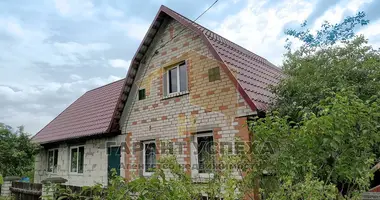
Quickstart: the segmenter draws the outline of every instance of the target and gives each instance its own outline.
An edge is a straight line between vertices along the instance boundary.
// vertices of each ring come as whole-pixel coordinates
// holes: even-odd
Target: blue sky
[[[143,1],[119,0],[3,0],[0,4],[0,63],[0,121],[15,127],[23,124],[29,133],[34,134],[68,106],[73,101],[88,90],[124,77],[131,59],[161,4],[165,5],[190,18],[194,19],[208,7],[215,0],[147,0]],[[285,37],[283,33],[285,27],[296,27],[305,20],[310,21],[309,28],[316,28],[325,20],[332,22],[339,22],[346,16],[354,14],[359,11],[365,11],[370,19],[370,25],[360,30],[374,46],[380,47],[380,0],[374,0],[275,0],[221,0],[197,22],[248,49],[266,58],[277,65],[281,65]]]

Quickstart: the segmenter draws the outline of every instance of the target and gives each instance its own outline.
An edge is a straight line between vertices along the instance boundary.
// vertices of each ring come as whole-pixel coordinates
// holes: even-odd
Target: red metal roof
[[[201,37],[209,47],[211,52],[216,59],[221,61],[223,69],[231,79],[239,92],[246,101],[252,110],[267,110],[273,95],[270,91],[268,86],[277,84],[282,76],[281,69],[272,64],[265,59],[226,39],[170,9],[162,5],[133,58],[126,78],[87,92],[73,103],[45,127],[33,137],[33,140],[39,143],[46,143],[76,138],[100,134],[108,133],[118,127],[118,120],[135,78],[139,64],[142,59],[156,32],[155,28],[158,28],[162,19],[163,15],[169,16],[201,36]]]
[[[74,102],[41,130],[33,137],[33,141],[41,144],[82,137],[107,133],[111,133],[111,124],[118,121],[114,119],[115,113],[117,109],[117,105],[121,102],[120,98],[125,79],[122,79],[117,81],[100,87],[89,91],[84,94]]]
[[[209,48],[214,57],[220,62],[223,69],[231,79],[238,91],[246,101],[253,111],[259,110],[266,111],[271,103],[271,99],[275,96],[270,92],[269,86],[278,84],[282,76],[282,70],[271,63],[267,60],[224,38],[178,13],[164,6],[161,6],[157,14],[133,58],[127,76],[126,87],[125,85],[126,91],[129,91],[132,85],[140,63],[154,36],[164,17],[165,16],[169,16],[191,30],[201,36],[205,43]],[[124,93],[128,97],[128,92]]]
[[[213,53],[216,58],[224,63],[226,67],[226,71],[243,97],[254,111],[255,109],[266,111],[271,102],[271,100],[274,96],[270,91],[269,86],[278,84],[282,75],[282,70],[265,59],[215,33],[172,10],[164,6],[161,6],[160,11],[164,12],[187,27],[200,34],[208,44]]]

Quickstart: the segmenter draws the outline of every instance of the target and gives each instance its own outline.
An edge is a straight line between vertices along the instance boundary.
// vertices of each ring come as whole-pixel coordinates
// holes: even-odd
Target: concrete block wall
[[[10,188],[12,185],[12,181],[4,181],[2,185],[1,186],[1,196],[6,197],[11,196],[11,193]]]
[[[42,150],[36,158],[35,165],[35,182],[39,183],[43,180],[49,177],[61,177],[68,180],[65,184],[69,185],[80,186],[89,186],[94,185],[98,183],[106,185],[108,181],[108,160],[106,144],[109,142],[113,141],[120,145],[120,141],[125,141],[124,136],[119,136],[111,138],[94,139],[88,140],[83,143],[79,144],[84,146],[84,169],[83,173],[70,173],[70,147],[78,145],[71,145],[66,143],[62,143],[53,148],[58,148],[58,166],[57,173],[47,172],[48,163],[47,162],[47,155],[48,149]]]
[[[247,138],[248,133],[247,128],[243,131],[241,125],[247,122],[245,116],[255,114],[240,95],[227,75],[220,67],[221,63],[214,59],[207,46],[199,36],[172,19],[166,19],[155,37],[145,59],[147,64],[141,64],[135,81],[123,112],[123,116],[120,122],[123,134],[126,134],[126,144],[132,147],[136,144],[148,140],[164,141],[185,142],[182,155],[177,155],[177,161],[182,164],[191,164],[190,153],[190,144],[194,133],[202,131],[211,131],[214,135],[214,139],[219,142],[233,142],[237,136]],[[163,95],[162,75],[166,68],[185,60],[188,65],[188,93],[168,98]],[[141,174],[141,168],[138,167],[141,162],[141,152],[135,152],[131,151],[125,155],[124,163],[128,166],[125,171],[125,178],[130,179]],[[220,68],[221,80],[209,82],[208,70],[216,67]],[[153,56],[151,52],[173,37],[175,37],[170,43],[160,50],[158,55]],[[138,100],[137,89],[145,89],[147,98],[143,100]]]

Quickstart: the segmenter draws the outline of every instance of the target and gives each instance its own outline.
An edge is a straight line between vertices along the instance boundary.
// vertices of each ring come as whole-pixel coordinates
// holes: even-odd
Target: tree
[[[371,168],[377,161],[380,130],[380,52],[369,46],[363,36],[357,36],[353,35],[355,26],[367,24],[364,13],[359,13],[354,17],[348,17],[342,23],[333,25],[325,22],[319,31],[313,36],[309,30],[304,31],[288,30],[286,34],[302,41],[303,45],[294,51],[289,48],[283,64],[284,78],[279,85],[273,88],[276,97],[275,104],[267,115],[251,124],[254,141],[252,145],[252,153],[245,159],[251,170],[246,177],[247,188],[260,187],[263,194],[272,199],[334,199],[338,198],[356,199],[361,191],[366,191],[373,176]],[[262,179],[259,183],[255,182],[256,179]]]
[[[277,98],[274,109],[280,112],[281,116],[289,116],[293,121],[298,121],[301,117],[297,113],[306,107],[310,107],[314,104],[325,98],[331,92],[337,92],[341,90],[350,88],[361,100],[366,100],[380,91],[380,70],[379,66],[380,58],[380,52],[367,44],[369,42],[362,36],[354,36],[354,28],[359,25],[367,25],[369,21],[364,19],[365,15],[363,12],[359,12],[355,17],[348,17],[341,23],[333,25],[327,22],[322,25],[320,30],[316,31],[316,35],[312,35],[310,30],[303,31],[287,30],[285,34],[300,40],[304,44],[292,53],[291,48],[285,55],[285,59],[283,65],[283,71],[286,77],[279,85],[274,88],[274,92]],[[306,22],[300,26],[305,27]]]
[[[15,132],[11,127],[4,124],[0,123],[0,173],[4,176],[16,175],[19,176],[24,175],[34,169],[34,157],[38,152],[38,145],[31,142],[31,138],[28,134],[24,132],[24,129],[21,125]]]

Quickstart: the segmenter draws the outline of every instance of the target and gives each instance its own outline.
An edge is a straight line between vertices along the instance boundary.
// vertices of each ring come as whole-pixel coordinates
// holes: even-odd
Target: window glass
[[[186,91],[188,90],[187,86],[188,82],[187,75],[187,66],[184,64],[179,67],[180,77],[180,91],[183,92],[181,91]]]
[[[146,143],[145,146],[145,172],[153,172],[156,166],[156,147],[155,143]]]
[[[54,156],[53,151],[48,151],[48,172],[53,172],[53,170]]]
[[[84,147],[79,147],[78,160],[78,173],[83,173],[84,157]]]
[[[168,77],[168,72],[165,72],[163,75],[163,92],[164,96],[167,96],[168,94],[168,81],[167,83]]]
[[[73,148],[72,150],[71,148],[71,172],[77,172],[78,156],[78,150],[77,148]]]
[[[58,162],[58,149],[54,150],[54,159],[53,166],[54,164],[53,172],[56,173],[57,172]]]
[[[145,89],[140,89],[139,92],[139,100],[142,100],[146,98]]]
[[[197,137],[197,143],[198,159],[198,163],[199,173],[209,173],[214,167],[214,162],[213,143],[213,136],[205,136],[203,137]]]
[[[169,93],[173,93],[178,91],[177,80],[178,82],[177,77],[177,72],[178,68],[174,68],[168,71],[170,72],[168,74],[169,78]]]

